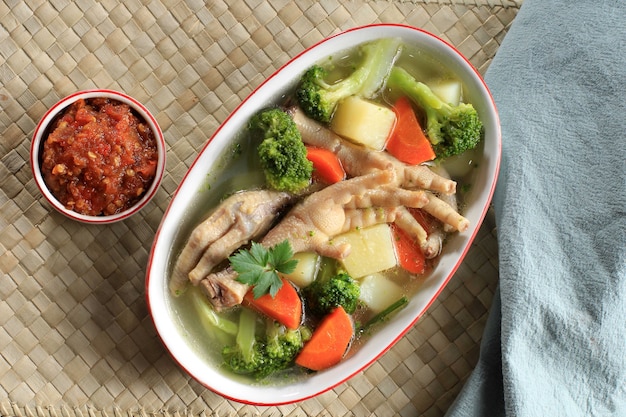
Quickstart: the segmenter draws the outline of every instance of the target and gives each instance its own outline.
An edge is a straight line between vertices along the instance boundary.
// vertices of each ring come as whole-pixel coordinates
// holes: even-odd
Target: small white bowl
[[[441,292],[462,262],[487,212],[495,187],[500,164],[501,140],[499,120],[495,104],[480,74],[455,48],[437,37],[417,28],[393,24],[377,24],[348,30],[324,40],[301,53],[278,70],[245,99],[218,129],[201,152],[180,185],[166,212],[155,238],[148,263],[146,283],[146,294],[149,310],[160,338],[171,355],[186,372],[204,386],[225,397],[239,402],[263,406],[292,403],[316,396],[346,381],[370,365],[395,344],[413,326]],[[220,188],[207,186],[209,175],[223,163],[222,156],[253,114],[273,103],[278,103],[284,94],[293,88],[301,74],[310,66],[333,54],[353,47],[361,43],[384,37],[400,37],[406,43],[417,46],[426,52],[433,55],[444,65],[455,73],[465,86],[465,99],[475,106],[485,127],[485,135],[481,158],[464,215],[470,220],[471,226],[466,232],[452,236],[445,246],[434,273],[428,276],[420,289],[411,299],[407,307],[396,314],[356,351],[337,365],[327,370],[315,373],[301,380],[281,386],[252,384],[236,380],[220,370],[202,356],[176,316],[168,287],[168,282],[176,254],[203,212],[203,200]]]
[[[145,106],[133,98],[123,93],[106,89],[94,89],[77,92],[62,99],[49,109],[39,122],[34,133],[30,149],[30,158],[31,168],[36,184],[47,201],[59,212],[70,218],[84,223],[95,224],[110,224],[127,218],[141,210],[155,195],[161,182],[164,173],[166,160],[166,149],[163,134],[155,118]],[[99,97],[113,99],[128,105],[148,124],[154,135],[157,148],[157,164],[155,176],[150,186],[144,193],[141,199],[137,201],[134,205],[123,211],[112,215],[106,215],[94,216],[82,214],[67,208],[55,197],[46,184],[41,169],[41,158],[44,143],[50,133],[49,125],[69,106],[80,99],[100,98]]]

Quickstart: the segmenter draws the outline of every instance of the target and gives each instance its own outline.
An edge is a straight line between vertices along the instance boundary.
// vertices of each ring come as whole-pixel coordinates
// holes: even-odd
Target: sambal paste
[[[42,172],[46,183],[52,193],[66,208],[85,215],[112,215],[128,209],[138,201],[150,186],[156,174],[157,160],[157,150],[155,137],[151,129],[127,104],[109,98],[93,98],[74,102],[55,122],[50,134],[44,143],[42,161]]]

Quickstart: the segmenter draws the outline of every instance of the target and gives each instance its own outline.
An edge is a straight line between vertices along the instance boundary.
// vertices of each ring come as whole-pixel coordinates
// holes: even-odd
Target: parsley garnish
[[[253,241],[249,250],[241,249],[235,254],[229,257],[232,268],[239,274],[237,280],[242,283],[253,286],[253,294],[256,299],[268,293],[274,297],[283,284],[278,274],[279,272],[286,274],[293,272],[297,264],[297,260],[292,259],[293,255],[293,251],[288,240],[285,240],[269,249]]]

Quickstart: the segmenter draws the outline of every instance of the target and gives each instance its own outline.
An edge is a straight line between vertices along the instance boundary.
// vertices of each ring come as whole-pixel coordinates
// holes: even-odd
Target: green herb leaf
[[[274,246],[271,250],[270,254],[271,256],[270,263],[275,266],[275,269],[279,272],[286,274],[292,273],[295,269],[298,262],[297,260],[293,259],[293,251],[290,244],[288,240],[284,240],[284,241]]]
[[[297,264],[297,260],[293,260],[293,251],[288,240],[286,240],[269,249],[258,243],[253,241],[249,250],[240,249],[236,254],[228,257],[232,267],[238,274],[237,280],[242,283],[253,286],[253,292],[255,299],[269,293],[273,298],[282,286],[282,281],[279,276],[278,272],[287,274],[293,272]]]

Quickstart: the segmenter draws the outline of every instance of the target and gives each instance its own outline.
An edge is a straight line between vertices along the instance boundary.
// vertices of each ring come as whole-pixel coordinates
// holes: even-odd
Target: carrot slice
[[[351,317],[341,306],[336,308],[326,316],[314,331],[310,340],[304,346],[296,358],[295,364],[315,371],[319,371],[330,367],[340,362],[345,354],[354,335],[354,325]]]
[[[314,174],[321,180],[326,183],[331,184],[341,181],[347,176],[337,156],[333,152],[326,149],[309,146],[307,146],[307,159],[313,163]]]
[[[425,257],[418,243],[406,232],[394,224],[391,224],[396,255],[400,266],[407,271],[414,274],[423,274],[425,271],[426,262]]]
[[[296,290],[290,282],[283,278],[283,285],[273,298],[269,293],[255,299],[252,290],[248,291],[244,297],[244,304],[264,314],[291,329],[296,329],[300,326],[302,319],[302,302],[300,297]]]
[[[394,104],[393,108],[396,113],[397,121],[386,145],[386,150],[398,159],[403,162],[414,165],[433,160],[436,156],[431,144],[425,135],[417,119],[411,103],[407,97],[402,97]]]

